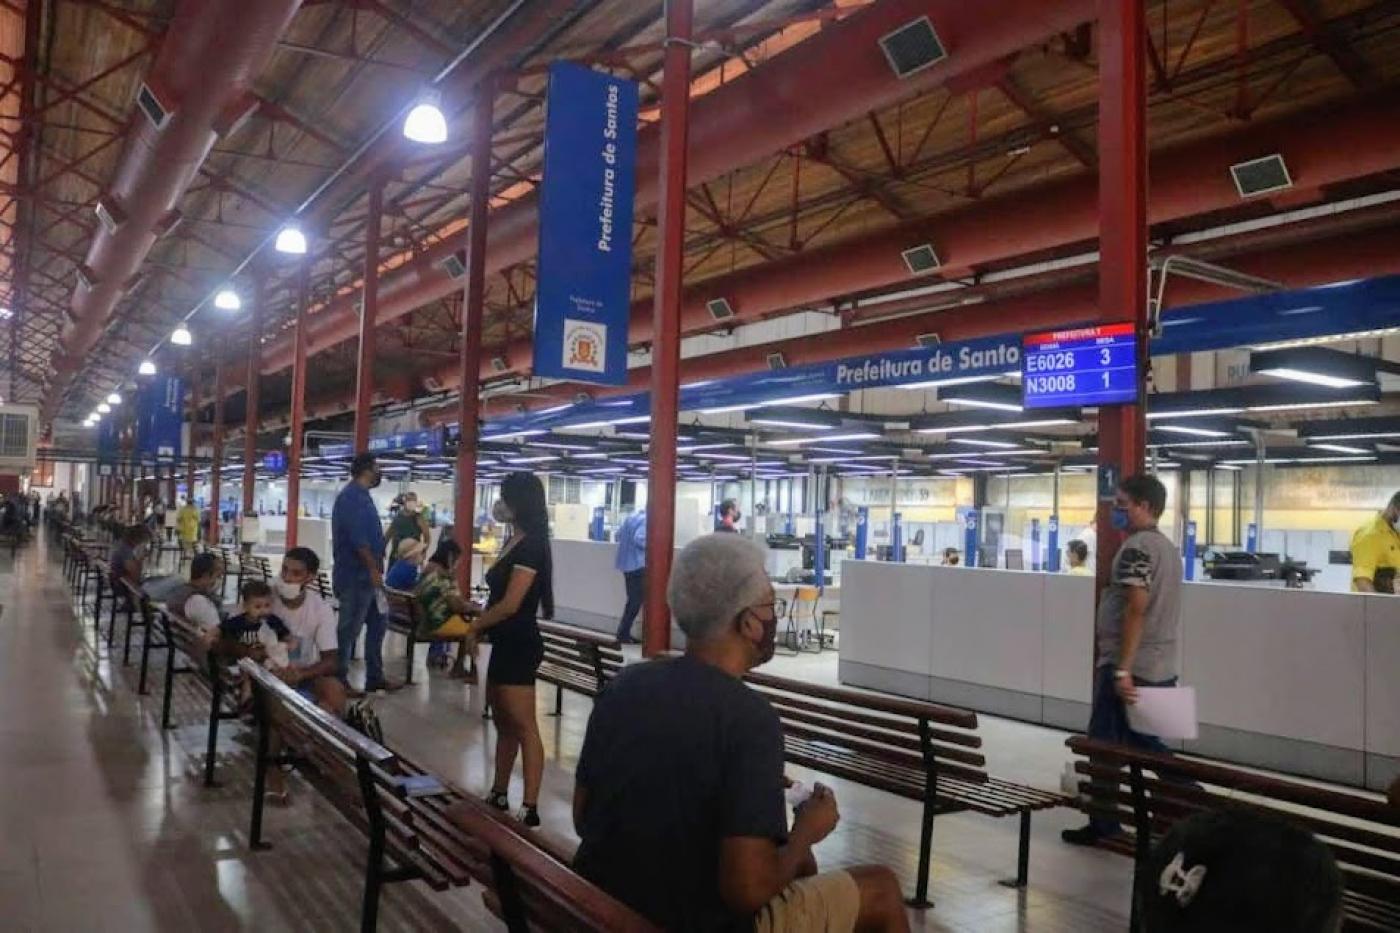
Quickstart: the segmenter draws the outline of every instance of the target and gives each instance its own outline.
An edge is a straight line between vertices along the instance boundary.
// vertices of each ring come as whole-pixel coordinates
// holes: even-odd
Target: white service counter
[[[1400,598],[1187,582],[1182,596],[1181,682],[1196,687],[1202,734],[1188,749],[1225,760],[1376,788],[1384,788],[1400,769]],[[1088,721],[1092,682],[1093,582],[1091,578],[1000,570],[916,566],[850,560],[843,566],[840,674],[841,682],[1080,731]]]

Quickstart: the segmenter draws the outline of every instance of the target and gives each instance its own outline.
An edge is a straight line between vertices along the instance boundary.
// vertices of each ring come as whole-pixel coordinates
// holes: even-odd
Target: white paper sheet
[[[1136,703],[1126,707],[1129,724],[1134,731],[1159,737],[1165,740],[1178,739],[1192,740],[1198,738],[1198,726],[1195,687],[1185,686],[1171,687],[1137,687],[1138,698]]]

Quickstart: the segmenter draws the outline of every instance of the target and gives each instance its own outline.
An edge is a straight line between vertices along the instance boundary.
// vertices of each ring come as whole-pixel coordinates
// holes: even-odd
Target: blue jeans
[[[618,639],[630,638],[633,625],[637,616],[643,607],[645,596],[645,588],[646,574],[645,567],[624,573],[626,601],[623,613],[617,633]]]
[[[1087,732],[1090,738],[1151,751],[1171,754],[1171,749],[1156,736],[1136,732],[1129,726],[1125,705],[1115,690],[1115,666],[1102,664],[1096,670],[1092,710]],[[1117,821],[1092,815],[1090,825],[1102,835],[1113,835],[1121,832],[1121,826]],[[1175,677],[1162,681],[1149,681],[1134,677],[1136,686],[1157,687],[1173,687],[1177,681]]]
[[[352,652],[362,628],[368,627],[365,643],[366,674],[365,685],[371,686],[384,682],[382,648],[388,624],[377,608],[374,587],[367,581],[349,586],[337,594],[339,605],[339,616],[337,628],[339,655],[339,678],[348,685],[348,671]]]

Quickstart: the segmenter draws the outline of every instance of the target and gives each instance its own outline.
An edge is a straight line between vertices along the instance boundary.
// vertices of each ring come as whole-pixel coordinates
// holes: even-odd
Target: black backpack
[[[347,724],[371,740],[382,745],[384,740],[382,727],[379,720],[370,703],[365,700],[360,700],[349,705],[344,717]]]

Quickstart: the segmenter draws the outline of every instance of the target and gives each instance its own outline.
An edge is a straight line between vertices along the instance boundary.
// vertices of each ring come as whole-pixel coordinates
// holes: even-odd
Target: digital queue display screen
[[[1025,409],[1085,407],[1138,402],[1138,362],[1134,326],[1130,323],[1115,323],[1028,334],[1023,339],[1022,366],[1023,405]]]

